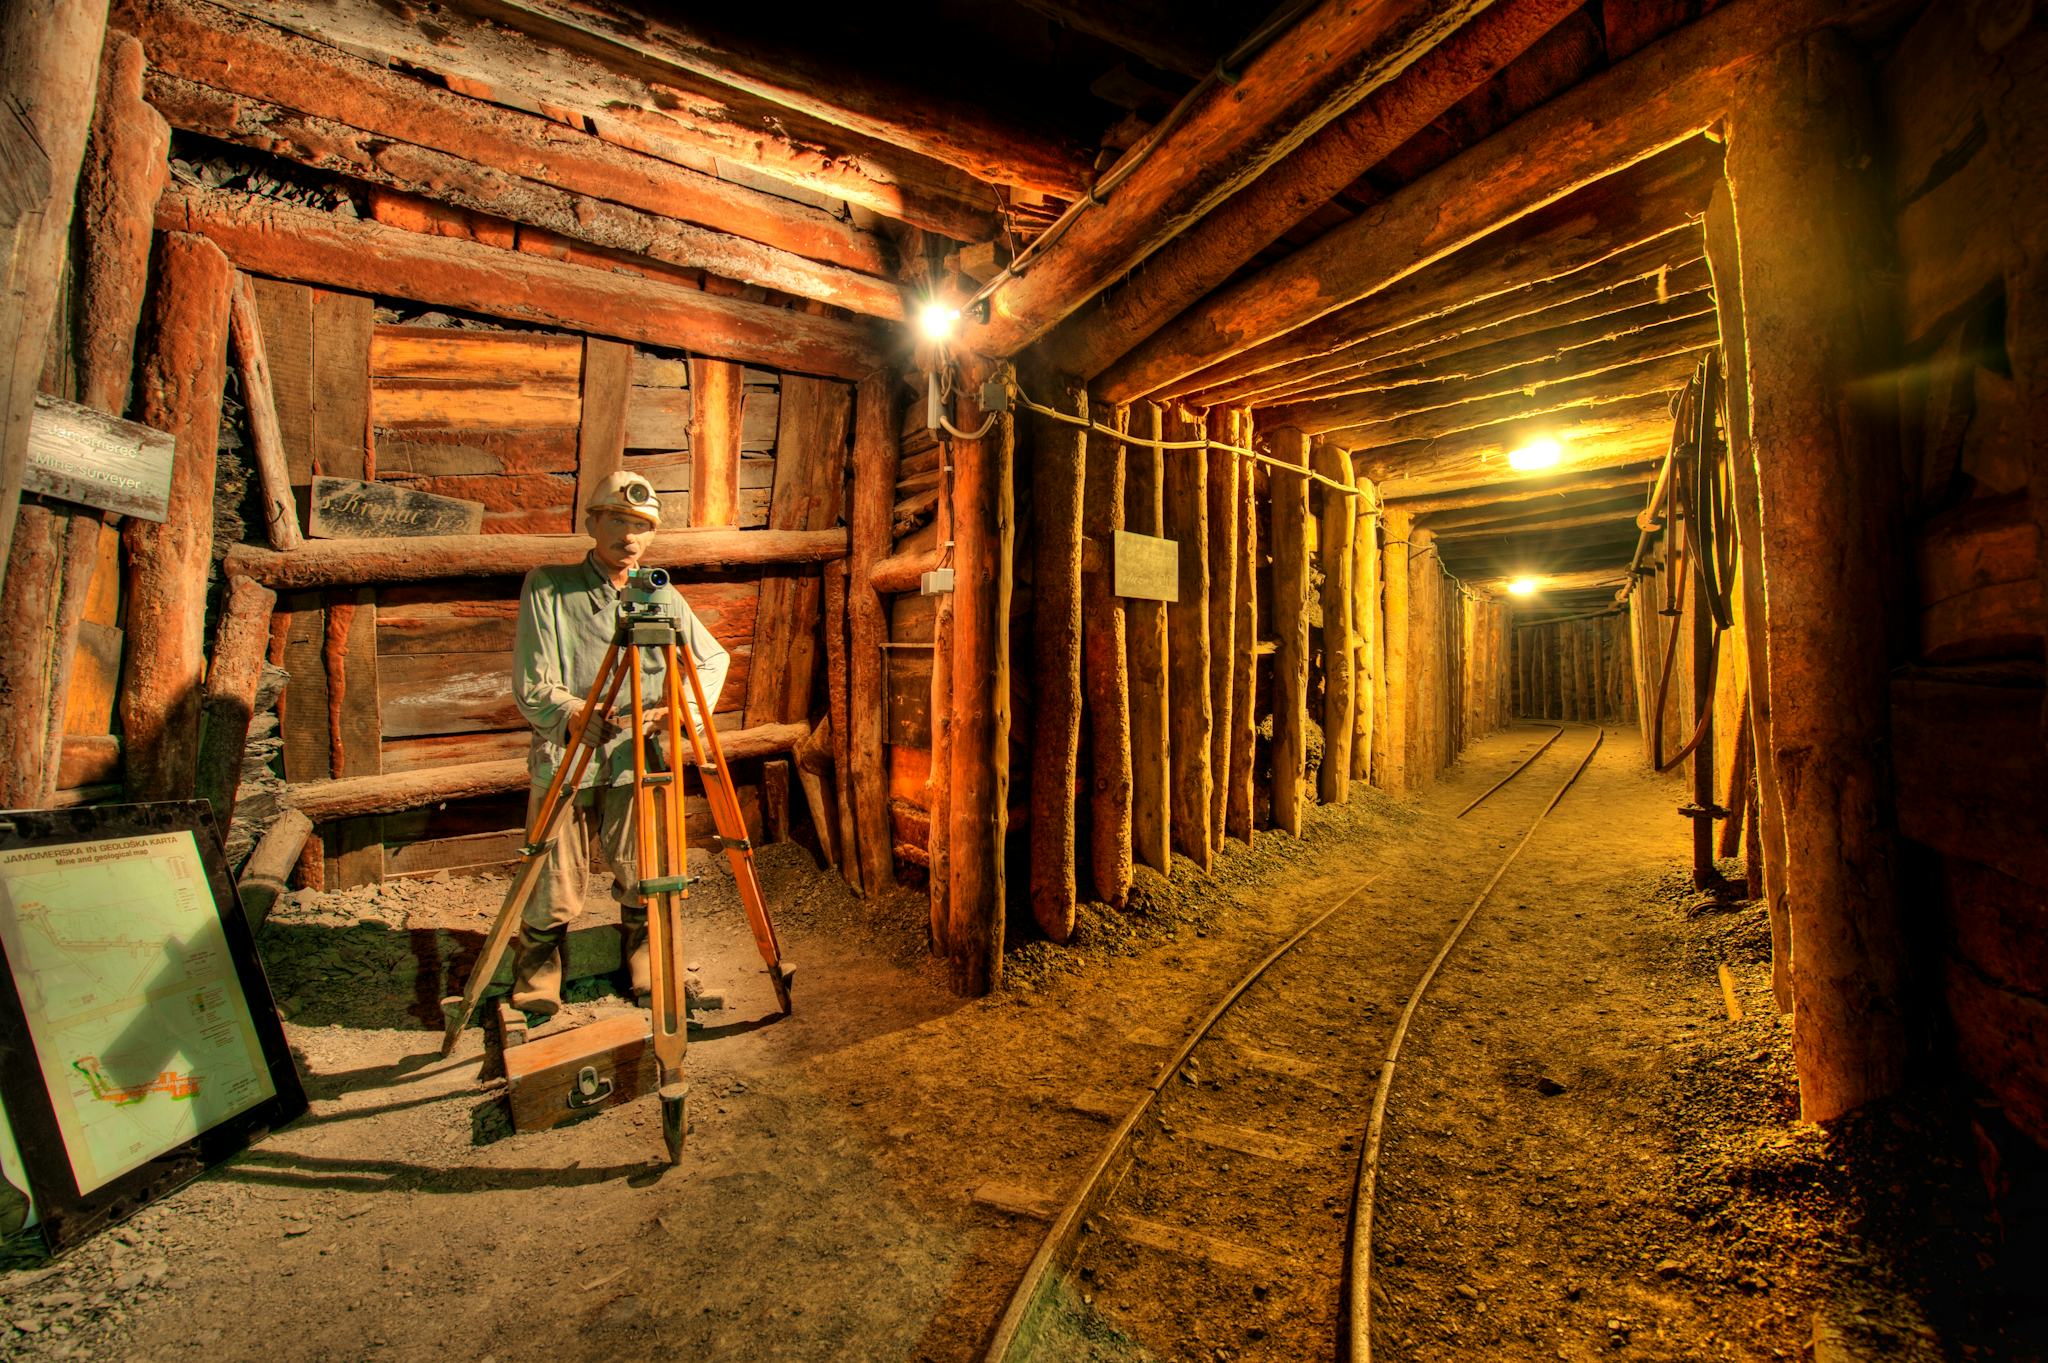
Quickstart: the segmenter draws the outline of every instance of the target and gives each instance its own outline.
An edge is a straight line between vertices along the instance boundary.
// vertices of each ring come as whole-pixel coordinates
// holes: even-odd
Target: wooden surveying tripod
[[[793,967],[784,961],[758,878],[751,843],[693,657],[679,641],[680,622],[658,598],[669,578],[661,569],[635,569],[628,579],[617,630],[571,730],[569,744],[533,816],[517,873],[461,995],[442,1000],[445,1024],[442,1054],[448,1055],[489,986],[520,922],[583,775],[603,739],[600,716],[608,716],[622,686],[628,687],[639,891],[647,910],[653,1044],[659,1068],[664,1135],[671,1164],[680,1160],[688,1085],[681,1079],[687,1027],[680,906],[695,878],[688,875],[680,761],[685,730],[738,891],[782,1012],[790,1012]],[[675,770],[649,772],[641,650],[657,650],[664,663],[665,734]],[[684,705],[684,678],[695,710]]]

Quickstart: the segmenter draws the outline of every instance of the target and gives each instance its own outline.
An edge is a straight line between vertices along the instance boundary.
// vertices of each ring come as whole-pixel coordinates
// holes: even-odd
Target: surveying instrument
[[[569,744],[530,823],[518,870],[461,995],[442,1000],[445,1023],[442,1055],[448,1055],[491,983],[543,870],[547,855],[565,822],[582,776],[607,736],[604,724],[623,686],[628,688],[638,882],[647,916],[653,1047],[658,1067],[664,1139],[671,1164],[679,1162],[686,1125],[687,1084],[682,1077],[687,1028],[680,904],[697,878],[688,874],[681,774],[685,730],[724,852],[782,1013],[790,1012],[794,968],[784,960],[759,881],[747,830],[693,656],[679,641],[682,620],[664,598],[670,575],[660,568],[635,568],[628,576],[614,636],[570,732]],[[641,659],[651,649],[664,661],[665,734],[673,770],[649,771]],[[694,708],[684,705],[685,679]]]

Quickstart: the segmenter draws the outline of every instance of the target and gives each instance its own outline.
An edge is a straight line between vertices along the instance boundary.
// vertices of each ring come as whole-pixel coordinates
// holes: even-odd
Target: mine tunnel
[[[2027,1360],[2048,1357],[2048,201],[2048,10],[2028,0],[955,0],[773,9],[631,0],[12,0],[0,8],[0,349],[0,1355],[27,1360],[844,1360],[915,1363],[1543,1360]]]

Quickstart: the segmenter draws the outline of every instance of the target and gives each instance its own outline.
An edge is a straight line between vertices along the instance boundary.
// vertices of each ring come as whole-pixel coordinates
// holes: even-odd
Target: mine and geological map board
[[[177,831],[0,852],[0,936],[79,1190],[87,1194],[276,1094],[192,831]]]

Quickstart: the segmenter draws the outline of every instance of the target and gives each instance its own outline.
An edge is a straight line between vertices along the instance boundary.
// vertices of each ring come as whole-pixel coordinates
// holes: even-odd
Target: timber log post
[[[1209,567],[1209,678],[1212,724],[1210,739],[1211,805],[1208,829],[1212,848],[1220,851],[1225,831],[1233,729],[1237,719],[1233,711],[1233,693],[1239,525],[1239,490],[1242,471],[1240,458],[1226,449],[1206,449],[1207,552]],[[1247,424],[1238,410],[1210,414],[1211,427],[1220,422],[1219,444],[1241,446],[1241,428]]]
[[[217,632],[215,650],[207,670],[203,707],[203,725],[198,750],[196,788],[198,797],[210,801],[223,837],[232,821],[255,701],[277,597],[274,592],[244,577],[230,581]]]
[[[1360,473],[1353,481],[1358,490],[1353,535],[1352,591],[1351,608],[1355,646],[1353,725],[1351,776],[1354,781],[1369,782],[1373,778],[1372,762],[1379,665],[1379,558],[1377,528],[1380,514],[1374,484]]]
[[[1245,460],[1240,468],[1237,511],[1238,533],[1232,668],[1233,721],[1229,755],[1225,833],[1249,844],[1254,840],[1255,770],[1256,764],[1257,592],[1258,534],[1255,464]],[[1250,448],[1253,440],[1252,412],[1247,408],[1241,412],[1238,444]]]
[[[1097,431],[1088,437],[1083,505],[1082,610],[1083,681],[1091,750],[1091,790],[1090,855],[1096,896],[1115,910],[1126,905],[1133,868],[1131,714],[1125,602],[1115,591],[1113,544],[1124,523],[1126,445]],[[1121,431],[1126,428],[1129,408],[1119,405],[1110,412],[1108,424]]]
[[[1169,873],[1171,848],[1169,701],[1169,608],[1163,601],[1135,599],[1126,605],[1126,645],[1130,700],[1133,856],[1163,875]],[[1126,523],[1131,532],[1155,537],[1166,534],[1164,515],[1164,452],[1152,444],[1129,445],[1126,460]],[[1158,404],[1140,403],[1130,410],[1136,435],[1151,442],[1161,439],[1162,415]]]
[[[1006,909],[1005,843],[1008,824],[1010,728],[1010,615],[1015,508],[1013,484],[1014,432],[1012,415],[999,412],[982,439],[957,442],[953,517],[956,572],[953,612],[954,678],[952,716],[949,950],[955,987],[967,995],[983,995],[1000,982]],[[979,428],[985,418],[976,400],[981,383],[1004,372],[995,365],[965,365],[955,421],[965,431]]]
[[[1206,481],[1208,464],[1201,449],[1165,451],[1164,478],[1165,534],[1178,543],[1178,599],[1168,606],[1169,662],[1170,801],[1173,844],[1207,873],[1214,848],[1208,824],[1212,807],[1210,762],[1213,718],[1210,684],[1209,573]],[[1166,411],[1161,434],[1169,442],[1200,438],[1205,426],[1176,405]]]
[[[1382,575],[1384,583],[1383,637],[1384,641],[1383,683],[1378,692],[1382,709],[1377,727],[1375,766],[1382,770],[1382,788],[1398,793],[1410,789],[1413,780],[1408,755],[1409,703],[1413,679],[1409,662],[1410,599],[1409,540],[1413,518],[1410,512],[1391,507],[1383,515]]]
[[[899,451],[898,417],[892,379],[883,373],[862,380],[856,391],[849,565],[847,577],[849,653],[848,722],[849,761],[856,836],[848,860],[858,859],[860,889],[871,899],[887,894],[894,881],[893,840],[889,821],[884,741],[883,646],[888,634],[885,607],[872,582],[872,566],[890,552],[894,489]]]
[[[1081,605],[1083,485],[1088,431],[1047,417],[1032,418],[1031,502],[1032,510],[1034,700],[1030,767],[1029,894],[1034,918],[1051,941],[1065,943],[1072,932],[1076,911],[1075,802],[1081,707]],[[1051,381],[1052,405],[1085,419],[1088,396],[1079,381],[1063,377]]]
[[[214,479],[233,272],[224,254],[203,238],[174,232],[161,240],[137,410],[142,421],[176,437],[168,517],[162,525],[132,519],[122,530],[127,559],[125,656],[119,697],[129,798],[136,800],[190,799],[195,785],[204,654],[203,623],[212,545]]]
[[[1871,411],[1863,383],[1895,362],[1890,302],[1873,282],[1891,277],[1869,77],[1840,34],[1825,32],[1775,53],[1740,81],[1730,113],[1727,174],[1738,230],[1753,439],[1758,471],[1770,616],[1771,745],[1784,809],[1794,997],[1794,1053],[1805,1119],[1826,1121],[1895,1090],[1904,1066],[1903,966],[1890,807],[1888,656],[1884,618],[1892,470],[1878,433],[1896,420],[1887,407]]]
[[[1748,707],[1763,890],[1772,940],[1772,990],[1781,1015],[1793,1010],[1790,927],[1785,892],[1785,829],[1775,761],[1754,758],[1772,751],[1766,587],[1762,561],[1762,533],[1757,456],[1750,434],[1749,371],[1743,317],[1740,254],[1732,205],[1725,180],[1712,190],[1704,225],[1708,265],[1716,284],[1714,293],[1721,335],[1725,432],[1734,474],[1732,495],[1739,548],[1742,618],[1749,670]]]
[[[77,334],[80,402],[118,418],[128,411],[136,336],[147,281],[155,205],[168,178],[169,125],[143,98],[144,53],[135,36],[110,29],[106,36],[91,127],[82,164],[78,209],[81,221]]]
[[[1324,752],[1319,774],[1319,794],[1324,803],[1348,803],[1355,729],[1356,664],[1353,623],[1353,563],[1357,498],[1326,485],[1321,488],[1318,552],[1323,574],[1321,597],[1324,670]],[[1315,446],[1316,471],[1346,488],[1351,485],[1351,463],[1348,452],[1327,441]]]
[[[1277,467],[1270,474],[1272,533],[1272,595],[1276,643],[1273,703],[1271,817],[1274,826],[1298,837],[1300,830],[1300,809],[1306,770],[1309,643],[1307,542],[1310,448],[1306,435],[1291,426],[1273,433],[1273,457],[1300,473]]]

